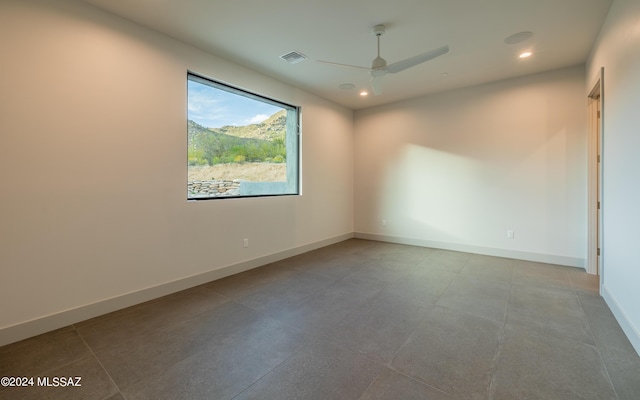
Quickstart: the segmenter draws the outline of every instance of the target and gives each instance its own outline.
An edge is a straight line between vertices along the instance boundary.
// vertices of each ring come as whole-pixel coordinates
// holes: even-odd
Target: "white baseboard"
[[[517,251],[505,249],[493,248],[453,243],[442,242],[419,239],[384,235],[358,232],[354,232],[354,237],[356,238],[372,240],[432,248],[465,252],[530,261],[553,264],[576,267],[585,268],[585,259],[572,257]]]
[[[8,344],[60,328],[111,312],[167,295],[251,269],[352,238],[354,233],[348,233],[342,235],[311,243],[287,250],[249,260],[196,275],[183,278],[156,286],[117,296],[94,303],[63,311],[0,329],[0,346]]]
[[[618,322],[623,331],[631,343],[638,355],[640,355],[640,329],[634,325],[620,306],[613,295],[611,294],[606,286],[601,286],[601,292],[602,296]]]

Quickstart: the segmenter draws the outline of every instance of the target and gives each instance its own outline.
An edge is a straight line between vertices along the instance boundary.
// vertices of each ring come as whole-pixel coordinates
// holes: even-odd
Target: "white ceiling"
[[[82,0],[86,2],[214,54],[286,82],[353,109],[359,109],[466,86],[584,63],[613,0],[299,0]],[[368,67],[376,54],[376,43],[370,29],[377,24],[386,24],[387,30],[381,41],[381,56],[391,63],[428,51],[446,44],[450,45],[450,53],[399,73],[385,76],[382,95],[363,98],[358,95],[359,90],[345,91],[338,88],[341,83],[354,83],[357,89],[370,87],[368,72],[324,65],[314,60],[326,60]],[[535,36],[524,42],[508,46],[504,41],[505,37],[521,31],[531,31]],[[290,64],[278,57],[295,49],[309,58],[298,64]],[[520,52],[531,49],[535,55],[523,61],[516,57]]]

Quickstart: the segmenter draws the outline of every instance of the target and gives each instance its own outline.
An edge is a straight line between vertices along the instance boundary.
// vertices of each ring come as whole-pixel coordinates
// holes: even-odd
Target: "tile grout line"
[[[30,375],[45,375],[62,368],[69,366],[73,364],[90,358],[93,354],[92,353],[88,355],[80,357],[76,359],[60,364],[58,364],[54,367],[49,368],[40,372],[33,373]],[[73,324],[57,329],[56,331],[67,328],[67,327],[71,327],[73,332],[75,332],[82,339],[79,334],[76,330],[74,324]],[[7,347],[13,345],[12,343],[1,347]],[[52,332],[48,332],[37,336],[45,335]],[[8,387],[0,387],[1,390],[4,390]],[[25,340],[33,339],[35,337],[24,339]],[[90,352],[92,350],[88,349]],[[88,346],[84,345],[88,348]]]
[[[444,294],[455,278],[453,278],[439,296],[433,303],[428,305],[430,308],[425,315],[403,342],[394,353],[389,362],[384,366],[397,373],[421,384],[425,385],[449,396],[455,399],[458,399],[454,395],[420,380],[419,378],[410,376],[393,366],[393,362],[404,347],[410,342],[418,328],[428,319],[428,314],[438,307],[436,304],[440,297]],[[465,261],[465,266],[469,262],[470,258]],[[458,277],[461,272],[455,272]],[[423,262],[430,258],[430,254]],[[464,269],[464,265],[461,270]]]
[[[596,340],[590,323],[586,313],[584,310],[583,303],[579,295],[576,294],[580,308],[583,313],[592,339],[594,343],[594,347],[598,355],[598,357],[605,372],[607,380],[614,392],[616,399],[620,399],[620,397],[611,377],[607,366],[601,353],[605,350],[600,348],[600,346]]]
[[[398,370],[393,369],[391,370],[409,379],[422,385],[424,385],[448,396],[452,398],[457,400],[459,398],[450,393],[446,392],[443,390],[420,380],[411,376],[410,376],[403,372]]]
[[[454,399],[458,400],[459,398],[450,393],[447,392],[442,389],[432,385],[424,381],[417,377],[412,376],[397,368],[393,366],[391,361],[386,367],[393,372],[405,377],[420,384],[436,390]]]
[[[235,399],[239,396],[248,390],[270,374],[277,369],[296,354],[294,351],[289,356],[284,358],[280,363],[272,368],[257,379],[253,382],[237,393],[228,399],[231,400]],[[315,338],[314,344],[316,343],[321,339]]]
[[[497,373],[499,360],[506,341],[506,331],[507,315],[509,307],[511,300],[513,288],[513,276],[515,273],[515,266],[511,272],[511,281],[509,284],[509,292],[508,297],[505,308],[502,325],[502,333],[499,339],[498,343],[498,347],[496,350],[492,364],[492,369],[491,376],[487,390],[487,399],[492,400],[495,389],[495,384]]]
[[[77,327],[73,324],[74,331],[76,332],[84,344],[89,350],[92,356],[97,362],[106,374],[111,382],[117,390],[117,393],[121,395],[124,400],[127,400],[126,396],[122,392],[120,388],[115,381],[109,372],[100,360],[97,355],[91,347],[86,341],[85,339],[77,329]],[[107,397],[103,397],[103,400],[109,399]]]
[[[492,400],[495,389],[495,383],[498,367],[498,362],[505,344],[506,338],[506,332],[505,328],[507,323],[503,323],[502,332],[498,341],[498,346],[494,355],[492,362],[491,376],[487,388],[487,399]]]

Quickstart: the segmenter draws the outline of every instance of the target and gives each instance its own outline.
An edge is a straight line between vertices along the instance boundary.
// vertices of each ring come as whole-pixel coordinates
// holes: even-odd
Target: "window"
[[[286,195],[295,195],[299,193],[299,130],[300,108],[261,96],[189,73],[188,81],[188,199],[202,199]]]

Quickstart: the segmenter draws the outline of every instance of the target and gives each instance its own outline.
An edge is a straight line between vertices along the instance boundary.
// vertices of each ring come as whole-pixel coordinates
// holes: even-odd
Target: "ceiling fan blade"
[[[321,60],[317,60],[317,62],[330,65],[335,66],[346,68],[356,69],[368,71],[370,70],[370,68],[357,66],[345,64],[338,63],[327,61]]]
[[[371,81],[371,85],[372,89],[374,95],[377,96],[382,94],[382,76],[378,76],[376,77],[372,77]]]
[[[394,63],[387,66],[387,71],[390,73],[396,73],[417,65],[447,53],[449,49],[448,45],[446,45],[431,51]]]

